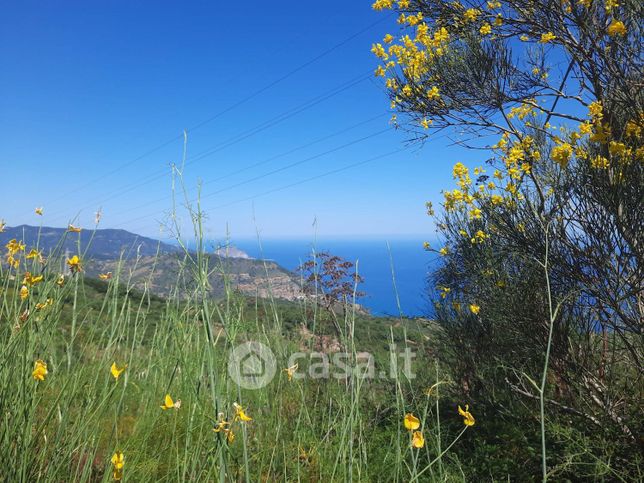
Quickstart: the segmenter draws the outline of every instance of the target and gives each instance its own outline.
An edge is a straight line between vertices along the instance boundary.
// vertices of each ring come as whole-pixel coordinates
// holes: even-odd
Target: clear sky
[[[451,165],[469,156],[443,138],[377,159],[372,159],[405,148],[406,133],[387,130],[390,113],[381,81],[371,74],[377,63],[370,51],[371,43],[398,29],[394,18],[371,10],[371,0],[312,2],[289,0],[280,2],[144,1],[121,0],[48,2],[27,0],[5,3],[0,20],[0,162],[4,168],[0,202],[0,217],[10,226],[24,223],[62,226],[72,219],[90,228],[97,208],[103,208],[102,227],[122,228],[149,236],[159,236],[159,222],[171,207],[170,163],[181,163],[184,129],[188,130],[185,182],[193,197],[198,181],[202,180],[202,200],[208,236],[219,237],[228,229],[233,237],[250,236],[258,230],[266,237],[311,236],[315,219],[319,236],[423,235],[430,238],[435,230],[423,207],[427,200],[440,201],[440,189],[451,186]],[[41,220],[32,210],[43,205],[45,216]]]

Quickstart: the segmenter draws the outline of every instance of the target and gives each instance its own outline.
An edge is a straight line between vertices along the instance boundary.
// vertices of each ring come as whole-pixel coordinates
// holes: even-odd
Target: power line
[[[185,133],[192,132],[204,126],[252,100],[277,85],[330,54],[379,24],[389,19],[393,14],[383,17],[356,32],[285,74],[252,93],[213,115],[185,130]],[[84,184],[82,190],[114,174],[118,173],[123,169],[177,141],[183,138],[184,132],[178,135],[170,138],[140,155],[112,170]],[[65,198],[67,195],[62,195],[49,202],[55,202]]]
[[[303,144],[284,152],[279,153],[263,160],[253,163],[233,172],[202,182],[201,186],[209,185],[215,182],[223,180],[283,157],[287,156],[296,152],[345,133],[388,115],[388,113],[381,113],[335,132],[321,137],[307,143]],[[138,210],[166,200],[168,198],[164,196],[147,202],[143,205],[139,205],[136,209]],[[340,147],[313,157],[312,159],[342,148]],[[308,159],[294,164],[300,164],[309,160]],[[386,130],[378,132],[384,132]]]
[[[327,100],[363,82],[371,77],[372,73],[370,72],[345,82],[324,94],[322,94],[282,113],[254,127],[228,139],[188,159],[185,164],[188,165],[212,155],[253,136]],[[96,206],[100,206],[113,199],[128,193],[142,186],[147,185],[154,181],[163,177],[167,174],[166,170],[157,171],[158,174],[146,177],[144,181],[136,182],[125,187],[116,193],[91,205],[86,205],[78,210],[88,209]],[[63,218],[62,212],[54,212],[51,219]]]
[[[248,201],[277,192],[281,191],[306,183],[325,177],[329,176],[366,164],[391,156],[409,149],[409,147],[408,146],[376,156],[336,169],[325,172],[296,182],[285,185],[251,196],[237,200],[211,208],[209,210],[216,210],[228,207],[232,205]],[[115,226],[119,227],[141,219],[147,218],[151,215],[147,215]]]
[[[312,156],[296,161],[287,165],[248,179],[241,181],[237,183],[199,197],[202,200],[221,193],[267,177],[293,168],[300,165],[341,150],[380,135],[392,129],[390,126],[388,128],[374,132],[366,136],[361,137],[348,142]],[[117,225],[120,226],[134,222],[148,217],[150,215],[144,215]],[[197,202],[197,198],[190,201],[193,202]]]

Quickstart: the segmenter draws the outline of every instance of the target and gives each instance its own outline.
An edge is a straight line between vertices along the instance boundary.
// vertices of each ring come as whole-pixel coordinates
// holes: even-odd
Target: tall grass
[[[135,288],[131,277],[138,259],[123,257],[111,279],[104,282],[86,279],[82,271],[65,275],[65,282],[58,284],[66,258],[59,246],[43,260],[24,257],[32,247],[17,251],[18,267],[1,266],[0,321],[0,458],[4,481],[108,481],[120,477],[126,481],[441,481],[463,479],[456,457],[448,452],[464,431],[441,432],[438,401],[441,370],[428,355],[431,329],[404,320],[378,321],[359,315],[352,300],[347,301],[339,343],[347,352],[347,365],[359,366],[361,351],[369,350],[375,357],[376,379],[364,378],[361,371],[350,371],[346,378],[288,378],[289,355],[296,351],[315,349],[331,319],[310,300],[302,300],[298,310],[271,297],[248,300],[227,283],[225,296],[214,301],[208,288],[214,273],[225,276],[223,264],[210,265],[217,259],[206,254],[200,207],[187,204],[197,248],[191,250],[179,230],[175,230],[183,250],[182,265],[172,294],[163,300],[150,292],[146,283]],[[235,346],[249,339],[263,343],[276,355],[277,375],[267,386],[253,391],[240,388],[229,376],[228,355]],[[390,347],[400,351],[412,345],[417,354],[414,380],[399,367],[390,369]],[[406,412],[418,416],[426,443],[420,448],[411,447],[411,433],[402,424]],[[43,280],[29,287],[29,295],[21,300],[20,292],[26,272],[43,275]],[[45,361],[48,372],[41,382],[31,375],[37,360]],[[120,452],[124,455],[123,473],[113,472],[112,454]],[[300,359],[298,374],[306,374],[314,359]],[[166,393],[181,406],[162,410]],[[113,363],[125,370],[116,379],[109,370]],[[252,420],[240,421],[237,403]],[[448,417],[460,421],[455,411]],[[373,324],[367,332],[361,324]]]

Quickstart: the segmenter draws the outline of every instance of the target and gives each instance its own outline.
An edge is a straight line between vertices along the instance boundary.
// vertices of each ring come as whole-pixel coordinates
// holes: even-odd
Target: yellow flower
[[[391,9],[393,6],[393,0],[377,0],[372,4],[372,8],[377,11],[383,10],[386,9]]]
[[[171,408],[178,409],[181,407],[181,401],[179,400],[175,401],[171,398],[170,394],[166,394],[164,400],[164,404],[160,406],[163,410],[166,410]]]
[[[112,272],[106,272],[108,273],[100,274],[98,275],[99,279],[104,280],[108,280],[112,278]]]
[[[441,256],[445,256],[449,254],[449,249],[446,247],[442,247],[439,251],[439,252]]]
[[[34,369],[32,373],[32,377],[36,380],[44,381],[47,374],[48,375],[47,364],[43,361],[39,359],[34,362]]]
[[[75,273],[82,271],[82,266],[79,257],[75,254],[73,257],[67,260],[67,264],[72,272]]]
[[[568,164],[573,152],[572,146],[568,143],[563,143],[556,146],[552,149],[551,155],[552,159],[565,168]]]
[[[429,129],[430,125],[432,124],[432,120],[428,120],[427,118],[423,118],[420,123],[424,130],[425,129]]]
[[[440,297],[444,299],[448,296],[447,295],[451,292],[451,289],[448,287],[443,287],[439,290],[441,290]]]
[[[63,287],[65,283],[65,279],[64,275],[60,274],[58,278],[57,277],[56,283],[59,287]]]
[[[548,32],[543,34],[542,34],[540,39],[539,42],[542,43],[548,43],[557,38],[556,37],[552,32]]]
[[[26,246],[23,242],[19,242],[15,239],[11,239],[5,246],[10,254],[12,254],[12,255],[25,250]]]
[[[627,29],[624,24],[624,23],[618,20],[613,19],[610,25],[608,26],[607,31],[608,35],[612,37],[617,36],[623,36],[627,34]]]
[[[478,9],[470,8],[465,11],[463,15],[463,18],[466,23],[468,22],[472,22],[476,21],[476,20],[480,14],[480,12]]]
[[[118,481],[122,479],[123,475],[124,460],[124,456],[122,452],[116,451],[111,458],[111,462],[113,466],[113,479]]]
[[[81,228],[75,226],[71,224],[69,224],[68,227],[68,232],[80,233],[81,232]]]
[[[385,69],[380,65],[378,65],[375,70],[374,72],[374,76],[379,77],[384,77],[385,75]]]
[[[236,413],[235,419],[244,422],[252,421],[252,418],[245,413],[243,407],[236,403],[233,403]]]
[[[29,297],[29,290],[27,286],[23,285],[20,290],[19,295],[20,293],[20,299],[24,301],[25,300]]]
[[[525,35],[521,35],[520,38],[521,41],[525,42],[529,40],[529,36],[528,36],[524,34]]]
[[[440,97],[440,92],[438,87],[437,86],[433,86],[427,91],[427,95],[428,99],[432,100],[437,99]]]
[[[42,260],[42,253],[35,249],[31,249],[29,253],[26,255],[26,259],[34,259],[38,258]]]
[[[618,0],[605,0],[605,9],[606,13],[610,13],[612,9],[618,7],[619,5]]]
[[[383,42],[387,44],[390,44],[394,39],[393,35],[389,34],[386,34],[384,38],[383,37]]]
[[[417,430],[420,426],[420,422],[418,418],[416,417],[411,413],[407,413],[404,418],[403,423],[405,428],[409,431],[413,431]]]
[[[117,381],[122,372],[126,369],[127,365],[124,365],[123,367],[119,369],[116,364],[115,361],[111,366],[111,374]]]
[[[43,207],[36,207],[38,208],[34,208],[36,209],[34,210],[37,215],[42,216],[43,214]]]
[[[22,283],[28,286],[32,286],[37,284],[43,281],[44,278],[43,275],[33,276],[30,272],[26,272],[23,279]]]
[[[470,312],[476,315],[480,312],[480,306],[476,304],[470,304],[469,306]]]
[[[419,449],[424,447],[425,442],[424,437],[421,431],[414,431],[412,435],[412,439],[411,443],[412,447],[417,448]]]
[[[486,22],[480,27],[479,32],[482,36],[489,35],[492,31],[491,25],[488,23]]]
[[[291,381],[294,375],[298,368],[298,363],[296,363],[296,364],[292,366],[285,369],[283,370],[287,373],[288,381]]]
[[[472,426],[475,424],[475,420],[473,416],[469,411],[469,405],[466,405],[466,406],[465,410],[462,409],[460,405],[458,407],[458,412],[464,419],[463,423],[467,426]]]
[[[37,303],[35,307],[37,311],[38,310],[42,310],[48,307],[49,306],[53,305],[53,299],[48,297],[44,303]]]

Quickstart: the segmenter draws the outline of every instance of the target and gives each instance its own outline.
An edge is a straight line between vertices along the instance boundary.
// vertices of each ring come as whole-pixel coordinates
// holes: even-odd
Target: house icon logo
[[[237,346],[229,355],[228,362],[228,372],[231,378],[241,387],[247,389],[259,389],[266,386],[274,377],[276,370],[276,363],[274,355],[270,348],[260,342],[250,341]]]

